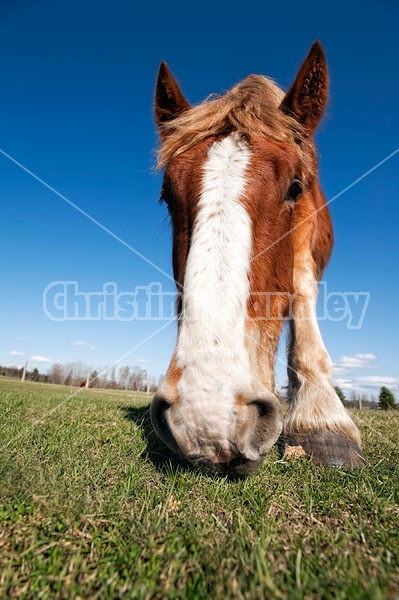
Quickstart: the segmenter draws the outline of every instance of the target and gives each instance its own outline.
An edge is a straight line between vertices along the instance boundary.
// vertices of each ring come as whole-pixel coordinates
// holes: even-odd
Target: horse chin
[[[240,475],[245,476],[254,473],[260,469],[264,461],[264,457],[261,457],[257,460],[251,460],[243,458],[236,458],[228,463],[214,463],[210,460],[205,458],[201,458],[189,461],[193,466],[203,472],[211,474],[224,475]]]

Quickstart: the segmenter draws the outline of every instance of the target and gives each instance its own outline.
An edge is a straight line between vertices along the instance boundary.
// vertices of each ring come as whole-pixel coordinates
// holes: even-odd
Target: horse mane
[[[313,146],[300,123],[279,108],[285,95],[282,89],[271,79],[260,75],[250,75],[241,82],[233,87],[224,95],[211,97],[199,105],[192,107],[175,118],[163,124],[161,131],[163,142],[158,150],[157,161],[157,166],[161,169],[174,157],[186,151],[199,142],[211,136],[216,136],[235,131],[242,135],[250,138],[253,133],[262,134],[276,141],[288,144],[298,152],[304,165],[304,170],[308,172],[314,171],[314,154],[311,150]]]

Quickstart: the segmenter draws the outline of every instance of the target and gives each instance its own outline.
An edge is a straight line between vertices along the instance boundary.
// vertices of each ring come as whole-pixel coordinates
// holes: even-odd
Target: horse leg
[[[288,348],[288,377],[289,381],[288,392],[289,408],[285,420],[282,440],[282,445],[287,454],[297,454],[310,456],[315,464],[356,468],[366,464],[360,448],[360,433],[335,392],[332,382],[332,362],[321,337],[316,314],[316,305],[318,286],[314,273],[313,262],[309,255],[308,260],[302,261],[294,276],[294,284],[296,289],[293,300],[293,311],[290,322],[290,336]]]

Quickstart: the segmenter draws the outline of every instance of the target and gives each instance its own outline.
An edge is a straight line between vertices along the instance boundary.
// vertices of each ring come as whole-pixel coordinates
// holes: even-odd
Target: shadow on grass
[[[126,419],[135,423],[143,432],[146,444],[146,448],[139,458],[146,460],[150,460],[157,470],[163,472],[189,471],[194,472],[195,470],[191,465],[166,447],[156,434],[151,423],[150,412],[150,406],[144,406],[140,407],[132,406],[120,406],[119,409],[123,412]]]
[[[151,423],[150,412],[150,405],[138,407],[136,406],[120,406],[119,408],[127,420],[134,422],[142,431],[144,435],[146,443],[146,450],[139,456],[144,460],[149,460],[159,472],[169,474],[179,472],[188,472],[197,474],[207,478],[216,479],[224,478],[230,481],[240,481],[247,476],[231,473],[208,473],[198,469],[166,447],[156,434]]]

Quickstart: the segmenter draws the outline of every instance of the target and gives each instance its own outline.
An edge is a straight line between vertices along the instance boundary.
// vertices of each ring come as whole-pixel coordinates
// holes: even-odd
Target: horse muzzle
[[[243,475],[255,472],[261,467],[265,456],[278,440],[282,429],[283,419],[281,405],[277,398],[272,393],[266,393],[255,399],[250,399],[236,403],[227,429],[221,426],[219,432],[211,415],[209,419],[209,428],[206,416],[202,417],[200,426],[177,402],[173,403],[169,402],[161,395],[156,394],[151,405],[151,419],[155,431],[168,448],[188,461],[200,470],[213,473],[227,473]]]

